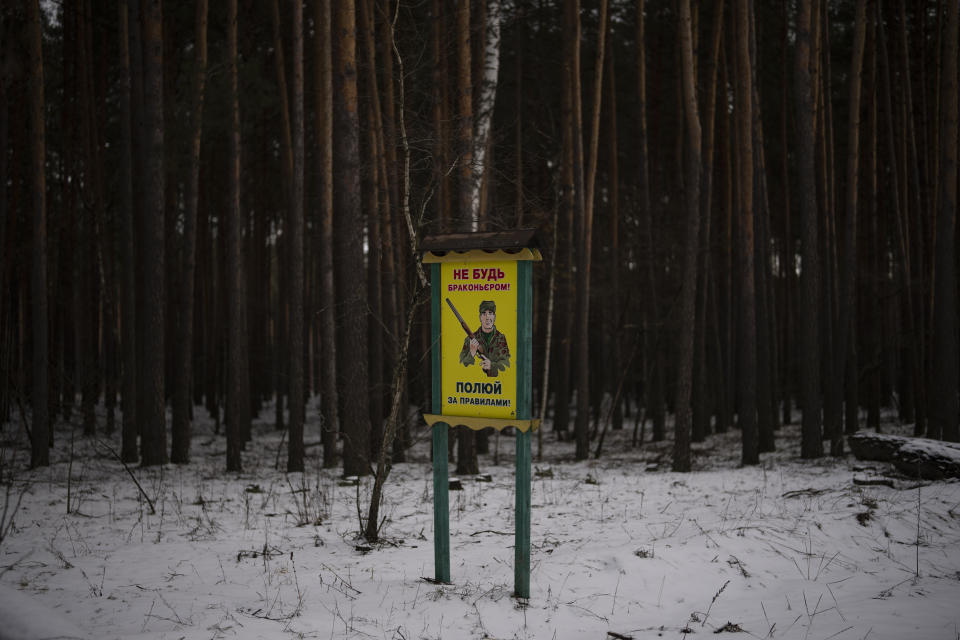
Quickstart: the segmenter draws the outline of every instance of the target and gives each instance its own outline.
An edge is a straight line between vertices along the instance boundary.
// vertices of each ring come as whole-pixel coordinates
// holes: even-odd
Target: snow
[[[921,482],[898,476],[887,463],[862,463],[850,457],[800,461],[797,427],[784,427],[778,434],[778,452],[762,455],[761,466],[740,468],[738,433],[713,436],[694,447],[694,473],[669,472],[670,441],[630,449],[630,431],[608,433],[603,458],[574,463],[572,443],[557,443],[548,425],[543,437],[543,458],[533,464],[530,600],[513,599],[514,437],[499,437],[499,465],[482,455],[481,469],[493,482],[462,478],[464,489],[450,493],[451,585],[432,584],[433,570],[432,482],[428,432],[423,427],[406,463],[395,465],[385,490],[383,542],[370,546],[358,537],[358,494],[364,516],[371,482],[343,483],[337,471],[318,471],[319,445],[308,447],[308,473],[290,475],[274,469],[282,437],[268,421],[256,423],[241,475],[224,473],[225,442],[198,408],[191,465],[131,469],[157,510],[154,514],[127,472],[100,443],[76,436],[71,467],[69,430],[59,431],[50,469],[26,470],[27,449],[18,423],[3,426],[5,479],[15,450],[12,501],[25,490],[12,530],[0,546],[0,638],[55,637],[66,630],[87,638],[373,638],[410,640],[416,638],[679,638],[740,631],[754,638],[957,640],[960,632],[960,482]],[[894,487],[853,484],[853,478],[891,474]],[[318,442],[317,409],[310,406],[307,444]]]
[[[955,464],[960,462],[960,444],[956,443],[939,441],[923,438],[912,438],[905,442],[900,448],[900,452],[907,453],[916,454],[939,458]]]

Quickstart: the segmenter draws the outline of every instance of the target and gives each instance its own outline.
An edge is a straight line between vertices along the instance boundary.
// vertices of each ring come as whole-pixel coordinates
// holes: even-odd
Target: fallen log
[[[894,460],[894,465],[898,470],[906,475],[934,480],[960,477],[960,448],[947,445],[954,444],[918,438],[916,442],[908,442],[899,449]]]
[[[931,480],[960,477],[960,444],[924,438],[918,438],[859,431],[847,438],[851,450],[858,459],[890,462],[904,475]]]
[[[851,450],[858,459],[879,461],[892,462],[897,451],[910,440],[907,437],[863,431],[858,431],[848,437],[848,444]]]

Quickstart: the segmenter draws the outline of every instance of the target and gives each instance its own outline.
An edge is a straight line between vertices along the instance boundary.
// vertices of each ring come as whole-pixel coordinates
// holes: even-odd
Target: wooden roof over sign
[[[421,252],[441,253],[450,251],[461,252],[473,250],[481,250],[492,251],[503,250],[508,252],[524,249],[538,249],[539,245],[536,228],[524,228],[505,231],[456,233],[427,236],[423,238],[420,244]]]

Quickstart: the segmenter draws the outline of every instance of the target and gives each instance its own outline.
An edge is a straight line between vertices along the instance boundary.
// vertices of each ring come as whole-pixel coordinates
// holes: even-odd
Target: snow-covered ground
[[[225,444],[199,410],[191,465],[131,470],[157,509],[153,514],[131,478],[103,445],[77,436],[70,465],[70,432],[60,430],[51,468],[30,471],[20,425],[3,426],[5,480],[16,449],[11,505],[24,490],[14,526],[0,547],[0,637],[26,637],[15,625],[23,622],[35,636],[63,634],[65,620],[79,638],[367,638],[388,639],[533,638],[537,639],[674,638],[741,632],[756,638],[935,640],[960,639],[960,483],[893,477],[893,487],[854,483],[879,478],[892,467],[847,458],[800,462],[796,427],[785,427],[778,435],[779,452],[763,455],[761,467],[740,468],[737,433],[714,437],[695,447],[694,474],[670,473],[670,442],[630,449],[630,432],[608,434],[602,459],[574,463],[571,444],[556,442],[548,427],[543,438],[543,459],[534,461],[530,601],[513,599],[514,438],[499,437],[499,465],[482,455],[481,466],[493,482],[463,479],[463,490],[450,493],[451,585],[433,584],[432,480],[425,429],[406,463],[394,467],[384,496],[384,542],[371,547],[358,537],[358,496],[365,517],[370,481],[346,487],[336,472],[317,470],[318,446],[308,448],[310,472],[289,475],[275,469],[281,438],[268,422],[258,423],[240,475],[223,473]],[[308,444],[320,440],[315,421],[307,425]]]

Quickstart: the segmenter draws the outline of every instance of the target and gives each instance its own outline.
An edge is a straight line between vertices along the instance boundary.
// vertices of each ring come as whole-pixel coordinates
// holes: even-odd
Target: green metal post
[[[515,523],[515,596],[521,598],[530,598],[530,538],[531,516],[531,430],[516,434],[516,490]],[[528,261],[518,261],[518,294],[517,307],[518,311],[517,398],[517,418],[521,420],[531,419],[532,393],[532,263]]]
[[[434,533],[435,581],[449,583],[450,579],[449,510],[448,447],[448,437],[449,425],[439,422],[433,426],[432,443],[434,503]],[[441,277],[439,264],[435,263],[431,265],[431,313],[432,412],[437,415],[442,413],[442,364],[440,344],[440,313],[441,305],[440,282]]]
[[[434,534],[435,580],[444,583],[450,583],[450,566],[448,476],[448,436],[449,428],[447,424],[438,422],[433,427],[433,476],[434,498]]]
[[[531,434],[529,430],[516,435],[516,500],[515,533],[515,596],[521,598],[530,598],[530,531],[531,509],[531,476],[530,472],[531,460]]]

